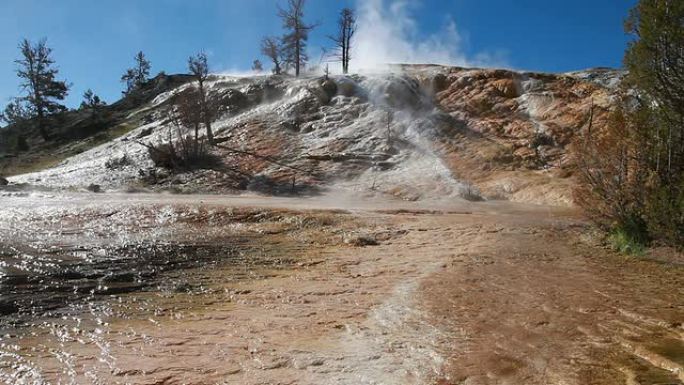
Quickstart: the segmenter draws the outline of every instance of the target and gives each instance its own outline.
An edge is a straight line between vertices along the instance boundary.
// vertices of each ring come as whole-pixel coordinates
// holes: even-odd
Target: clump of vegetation
[[[344,238],[344,242],[345,244],[357,247],[374,246],[378,245],[379,243],[373,236],[365,234],[357,234],[355,235],[350,235]]]
[[[129,158],[125,153],[122,157],[118,158],[112,158],[106,161],[105,166],[107,168],[111,170],[120,169],[131,164],[131,160]]]
[[[622,101],[604,127],[593,127],[593,107],[587,128],[577,139],[574,149],[579,171],[580,183],[576,192],[577,202],[603,227],[612,232],[611,241],[620,251],[639,252],[642,246],[654,241],[684,249],[684,84],[681,80],[684,73],[684,25],[680,22],[684,17],[684,3],[670,0],[641,0],[628,19],[625,28],[637,38],[629,45],[625,60],[629,73]]]
[[[197,141],[190,135],[182,133],[182,129],[177,129],[175,139],[170,135],[168,142],[157,145],[146,145],[150,156],[155,166],[177,171],[182,171],[215,167],[219,163],[217,157],[210,152],[209,148],[203,140]]]
[[[474,202],[478,201],[482,201],[483,199],[479,190],[474,186],[470,184],[466,183],[460,188],[459,195],[462,198],[468,201],[472,201]]]
[[[208,109],[214,109],[213,104],[208,102],[204,96],[203,90],[195,89],[189,89],[177,97],[169,114],[169,120],[173,125],[169,130],[168,140],[164,143],[156,145],[142,144],[147,147],[150,157],[156,166],[177,171],[207,168],[214,168],[220,164],[220,159],[211,152],[211,144],[208,138],[205,140],[199,136],[200,128],[212,114]]]
[[[283,59],[283,55],[282,48],[277,38],[273,37],[265,37],[261,43],[261,53],[270,59],[273,64],[272,73],[279,76],[282,72]]]
[[[621,253],[626,254],[639,256],[644,254],[645,250],[645,245],[644,240],[635,237],[632,231],[619,228],[612,231],[608,238],[610,244],[613,249]]]

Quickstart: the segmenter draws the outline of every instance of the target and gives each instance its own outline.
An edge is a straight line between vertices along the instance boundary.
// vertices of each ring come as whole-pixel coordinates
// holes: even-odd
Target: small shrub
[[[146,145],[151,159],[156,166],[170,170],[181,171],[200,169],[210,169],[220,165],[220,159],[210,151],[209,147],[204,140],[196,139],[190,135],[184,135],[178,130],[178,137],[175,141],[170,138],[168,142],[157,145]]]
[[[464,184],[459,190],[458,195],[462,198],[468,201],[476,202],[478,201],[482,201],[483,199],[481,192],[474,186],[470,184]]]
[[[124,154],[121,158],[113,158],[109,159],[105,164],[105,167],[112,170],[119,169],[131,164],[131,162],[127,155]]]
[[[626,254],[639,256],[644,254],[645,250],[645,245],[627,231],[623,229],[615,229],[609,236],[608,240],[613,249],[621,253]]]
[[[360,247],[371,246],[375,246],[379,244],[377,240],[373,236],[362,234],[360,235],[353,235],[345,237],[344,243],[351,246]]]
[[[551,146],[555,145],[555,142],[553,138],[549,135],[541,132],[537,132],[531,140],[529,146],[531,148],[535,148],[541,146]]]

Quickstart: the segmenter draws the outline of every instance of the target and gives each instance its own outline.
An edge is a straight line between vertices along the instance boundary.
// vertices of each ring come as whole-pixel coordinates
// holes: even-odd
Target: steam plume
[[[352,54],[352,66],[355,70],[364,69],[379,69],[386,68],[387,64],[405,63],[410,64],[437,64],[470,67],[475,66],[485,67],[494,66],[502,66],[502,60],[495,60],[497,55],[485,54],[479,54],[469,59],[463,51],[463,40],[453,19],[449,18],[442,31],[423,39],[417,39],[417,24],[410,12],[410,7],[415,5],[418,0],[392,0],[388,3],[384,0],[358,0],[358,28]]]

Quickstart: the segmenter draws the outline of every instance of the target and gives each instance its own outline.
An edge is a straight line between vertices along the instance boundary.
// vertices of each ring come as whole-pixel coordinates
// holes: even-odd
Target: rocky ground
[[[35,321],[3,330],[0,376],[6,383],[209,384],[675,384],[684,382],[684,280],[683,256],[671,252],[637,258],[617,255],[595,244],[587,226],[572,210],[499,202],[470,203],[462,200],[419,202],[368,200],[342,196],[305,199],[205,196],[62,194],[5,198],[0,214],[3,218],[2,243],[60,247],[78,243],[87,254],[118,237],[123,244],[144,244],[146,240],[173,245],[191,242],[238,245],[239,258],[217,258],[212,264],[160,272],[154,286],[139,291],[109,295],[105,292],[81,299],[82,306],[35,317]]]

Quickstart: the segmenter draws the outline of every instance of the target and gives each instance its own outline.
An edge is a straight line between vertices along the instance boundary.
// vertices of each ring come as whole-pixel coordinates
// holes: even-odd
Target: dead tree
[[[175,107],[175,111],[171,113],[171,119],[175,124],[177,126],[187,127],[193,129],[194,133],[194,145],[196,154],[199,154],[199,145],[200,141],[199,136],[200,127],[203,122],[203,118],[200,91],[196,89],[189,89],[179,95],[174,105]]]
[[[195,56],[189,58],[188,63],[189,70],[192,75],[194,75],[198,82],[199,100],[203,122],[205,126],[207,139],[210,145],[214,145],[214,138],[211,124],[211,120],[213,117],[210,110],[207,92],[205,85],[205,83],[209,75],[209,70],[207,57],[205,53],[201,52]]]
[[[272,73],[276,75],[280,75],[282,71],[282,57],[281,48],[279,43],[277,39],[273,37],[267,37],[262,40],[261,45],[261,53],[270,59],[273,65]]]
[[[387,113],[387,131],[386,144],[388,148],[392,148],[392,131],[391,126],[393,119],[393,115],[392,111],[388,110]]]
[[[335,46],[338,51],[337,58],[342,64],[342,69],[344,74],[348,74],[349,70],[349,65],[351,58],[352,39],[356,31],[356,16],[353,10],[349,8],[345,8],[341,11],[338,23],[338,30],[337,35],[328,37],[335,43]]]

